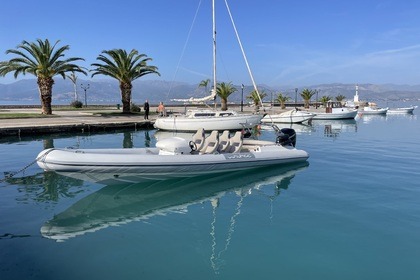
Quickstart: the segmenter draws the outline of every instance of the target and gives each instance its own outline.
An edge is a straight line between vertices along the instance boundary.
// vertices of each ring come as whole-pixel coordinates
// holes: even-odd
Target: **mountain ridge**
[[[183,82],[172,82],[161,80],[137,80],[133,81],[132,100],[134,104],[142,104],[147,98],[150,103],[156,104],[161,101],[167,103],[172,103],[170,99],[187,99],[191,97],[202,97],[206,96],[206,89],[195,84],[190,84]],[[355,93],[355,84],[332,83],[328,84],[309,85],[297,88],[298,92],[292,87],[272,87],[265,85],[258,85],[259,90],[267,94],[263,101],[269,102],[276,97],[279,92],[289,97],[291,101],[296,99],[301,101],[300,92],[305,88],[318,91],[318,98],[325,96],[329,96],[333,98],[338,95],[344,95],[348,100],[352,100]],[[365,84],[358,84],[359,88],[359,99],[367,101],[384,100],[420,100],[420,85],[371,84],[370,82]],[[112,104],[121,102],[119,86],[118,81],[111,79],[85,80],[79,79],[77,85],[78,99],[84,103],[85,97],[85,92],[80,86],[89,84],[89,87],[86,91],[87,104]],[[36,79],[24,79],[8,84],[0,84],[0,100],[9,101],[31,100],[35,102],[39,101],[39,94]],[[53,102],[69,104],[74,100],[74,85],[70,80],[56,79],[53,89]],[[249,101],[245,98],[254,88],[250,85],[246,85],[242,91],[241,85],[233,85],[237,90],[229,98],[229,102],[240,102],[243,94],[244,102]]]

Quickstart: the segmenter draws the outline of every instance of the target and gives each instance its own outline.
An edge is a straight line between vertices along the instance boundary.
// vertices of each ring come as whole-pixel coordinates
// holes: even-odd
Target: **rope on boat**
[[[36,163],[37,161],[42,160],[52,151],[55,149],[53,148],[52,148],[38,157],[33,161],[28,164],[19,170],[14,172],[4,172],[6,173],[4,178],[2,179],[0,179],[0,183],[6,182],[7,180],[12,178],[18,174],[23,172],[30,167]]]

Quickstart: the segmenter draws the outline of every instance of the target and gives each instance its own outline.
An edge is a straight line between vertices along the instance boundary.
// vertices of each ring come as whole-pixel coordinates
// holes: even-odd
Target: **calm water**
[[[5,182],[0,182],[0,279],[275,279],[420,279],[420,123],[416,109],[414,115],[362,117],[354,121],[314,121],[312,126],[292,125],[298,133],[298,147],[310,152],[309,164],[212,176],[173,180],[147,181],[135,185],[107,186],[82,180],[77,177],[42,172],[35,164]],[[44,147],[142,147],[155,144],[155,130],[95,135],[68,135],[28,139],[1,139],[0,147],[2,179],[4,172],[17,171],[29,164]],[[272,139],[274,133],[262,130],[261,139]]]

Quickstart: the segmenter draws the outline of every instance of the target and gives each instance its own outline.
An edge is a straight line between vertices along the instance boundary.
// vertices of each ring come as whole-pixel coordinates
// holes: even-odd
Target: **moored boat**
[[[329,101],[331,102],[327,102],[326,107],[324,112],[319,112],[317,111],[313,113],[317,114],[311,119],[316,120],[326,120],[347,119],[354,119],[357,115],[358,111],[354,108],[350,108],[342,106],[341,102],[333,102]]]
[[[358,112],[363,115],[377,115],[386,114],[389,108],[388,107],[384,108],[378,107],[375,105],[371,105],[367,106],[359,108]]]
[[[102,172],[113,172],[117,178],[122,171],[128,171],[136,173],[141,177],[149,178],[166,176],[171,177],[180,177],[245,169],[296,162],[306,161],[309,156],[307,152],[295,148],[296,140],[296,133],[291,129],[278,130],[275,142],[250,139],[243,139],[242,131],[237,131],[231,138],[226,130],[219,136],[218,131],[213,131],[209,136],[205,137],[204,130],[200,129],[193,137],[191,141],[178,137],[166,138],[157,142],[155,148],[111,149],[57,149],[53,148],[42,151],[37,158],[38,166],[45,170],[75,172],[97,171]]]
[[[414,109],[418,108],[416,107],[418,106],[409,106],[411,107],[406,107],[390,108],[388,109],[387,113],[396,114],[409,114],[413,113]]]
[[[253,114],[244,114],[233,111],[220,111],[209,109],[204,110],[191,110],[183,114],[160,117],[156,120],[154,125],[157,129],[177,131],[195,131],[200,128],[204,128],[206,131],[217,130],[240,130],[244,128],[250,128],[260,123],[260,122],[264,115],[259,113]],[[200,98],[193,97],[186,99],[172,99],[174,101],[197,104],[204,104],[206,101],[215,100],[219,89],[216,77],[216,29],[215,6],[215,0],[212,0],[212,8],[213,14],[212,18],[213,52],[213,83],[210,95]],[[261,105],[262,101],[252,74],[248,66],[248,70],[253,84],[254,90],[258,95]],[[247,66],[248,62],[244,53],[243,55]],[[222,99],[222,102],[227,102],[227,97]],[[238,42],[240,42],[240,38],[236,32]],[[232,25],[234,26],[233,20],[231,16]],[[243,49],[241,45],[241,49],[243,53]]]
[[[282,113],[276,114],[268,114],[260,121],[267,123],[300,123],[311,120],[315,115],[315,113],[313,113],[306,111],[294,109]]]
[[[229,111],[201,110],[188,110],[186,114],[178,115],[173,115],[165,117],[158,117],[155,122],[154,126],[159,129],[163,130],[178,131],[196,131],[201,128],[203,128],[207,131],[218,130],[220,131],[225,130],[240,130],[244,128],[251,128],[259,123],[264,116],[260,114],[240,114],[235,111],[227,110]]]

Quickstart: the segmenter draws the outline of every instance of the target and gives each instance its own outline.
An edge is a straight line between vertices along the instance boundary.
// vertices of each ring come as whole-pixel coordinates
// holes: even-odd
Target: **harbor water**
[[[48,147],[113,148],[154,146],[161,133],[154,130],[120,131],[106,134],[66,134],[21,138],[4,138],[0,140],[1,169],[0,197],[0,279],[209,279],[382,279],[420,280],[420,124],[417,108],[412,115],[362,116],[354,120],[332,121],[313,121],[311,125],[279,125],[294,128],[297,133],[297,146],[311,154],[308,163],[188,178],[149,180],[118,185],[103,185],[76,174],[60,174],[42,171],[33,161],[41,150]],[[274,131],[264,130],[255,132],[260,139],[274,140]]]

